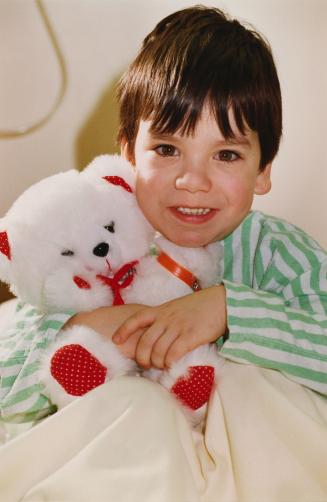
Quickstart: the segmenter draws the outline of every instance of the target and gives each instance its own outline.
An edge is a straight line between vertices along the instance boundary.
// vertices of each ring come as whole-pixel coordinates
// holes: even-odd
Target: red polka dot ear
[[[8,238],[7,232],[0,232],[0,252],[6,256],[7,256],[8,259],[11,260],[11,251]]]
[[[119,176],[104,176],[103,179],[107,181],[107,182],[117,186],[121,186],[123,188],[127,191],[131,193],[133,193],[133,191],[129,184],[121,177]]]

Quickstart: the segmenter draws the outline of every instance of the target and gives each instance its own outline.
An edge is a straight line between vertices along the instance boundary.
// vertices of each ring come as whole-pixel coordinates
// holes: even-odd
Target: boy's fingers
[[[185,343],[185,340],[183,343],[183,338],[179,337],[172,343],[167,352],[165,360],[165,367],[171,367],[172,364],[177,361],[187,353],[194,349],[188,345],[190,344]]]
[[[153,347],[158,339],[165,334],[165,326],[154,323],[145,331],[139,340],[137,346],[135,356],[136,361],[141,367],[145,368],[149,368],[151,365],[151,356],[153,349]]]
[[[136,331],[141,328],[145,328],[153,323],[155,319],[155,312],[150,309],[145,309],[147,310],[142,310],[136,313],[125,321],[116,331],[113,336],[112,339],[113,342],[119,344],[123,343]]]
[[[178,336],[178,332],[175,328],[169,329],[169,327],[157,341],[154,346],[151,353],[151,366],[160,369],[165,369],[165,361],[166,355],[170,347],[175,340]]]

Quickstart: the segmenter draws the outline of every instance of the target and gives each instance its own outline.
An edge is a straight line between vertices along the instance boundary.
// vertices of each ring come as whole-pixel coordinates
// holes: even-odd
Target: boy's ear
[[[271,170],[272,164],[270,163],[260,170],[259,174],[257,175],[254,192],[257,195],[263,195],[269,192],[271,188]]]
[[[134,165],[134,157],[132,153],[130,151],[129,144],[125,138],[123,138],[120,145],[121,155],[124,159],[128,161],[133,167]]]

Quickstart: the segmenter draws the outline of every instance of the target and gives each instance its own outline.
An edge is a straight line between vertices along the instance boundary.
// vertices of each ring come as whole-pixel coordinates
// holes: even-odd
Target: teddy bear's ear
[[[86,177],[93,180],[97,180],[96,183],[100,181],[102,184],[104,179],[108,184],[115,185],[122,188],[129,193],[133,193],[135,185],[135,173],[131,165],[125,159],[118,155],[110,155],[101,155],[93,159],[91,163],[87,166],[81,174]]]
[[[6,256],[8,260],[11,260],[11,251],[9,242],[8,235],[6,231],[2,231],[1,233],[0,231],[0,253],[1,253]]]
[[[11,268],[11,264],[12,254],[10,245],[7,230],[0,230],[0,280],[5,282],[9,282],[9,276]]]
[[[107,181],[107,182],[117,186],[121,186],[123,188],[128,192],[133,193],[133,191],[131,187],[122,177],[118,176],[104,176],[103,179]]]

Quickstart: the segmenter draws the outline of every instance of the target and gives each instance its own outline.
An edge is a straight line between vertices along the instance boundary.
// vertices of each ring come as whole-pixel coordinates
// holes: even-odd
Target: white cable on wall
[[[47,123],[57,110],[59,107],[65,94],[67,86],[67,73],[65,61],[61,51],[54,32],[43,4],[41,0],[34,0],[42,20],[44,24],[57,60],[60,72],[60,87],[56,98],[50,110],[40,119],[35,123],[23,125],[16,128],[8,129],[4,129],[0,127],[0,139],[10,139],[28,135],[40,128]]]

